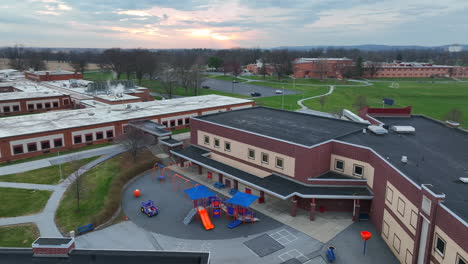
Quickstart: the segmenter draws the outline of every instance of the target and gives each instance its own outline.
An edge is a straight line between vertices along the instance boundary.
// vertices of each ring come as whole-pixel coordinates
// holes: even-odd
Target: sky
[[[131,48],[210,48],[255,47],[266,48],[282,46],[336,45],[382,44],[393,45],[413,45],[432,46],[458,43],[468,45],[468,0],[278,0],[174,0],[170,1],[144,0],[0,0],[0,46],[9,46],[19,44],[30,47],[108,48],[112,47]]]

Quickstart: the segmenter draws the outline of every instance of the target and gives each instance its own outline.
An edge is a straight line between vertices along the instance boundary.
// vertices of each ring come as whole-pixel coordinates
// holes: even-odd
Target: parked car
[[[249,94],[253,97],[257,97],[261,96],[261,93],[257,92],[252,92]]]
[[[283,94],[283,91],[281,90],[277,90],[276,89],[275,94]]]
[[[205,89],[210,89],[210,86],[205,85],[203,86],[201,87]]]
[[[236,80],[232,80],[232,83],[238,83],[238,81]]]

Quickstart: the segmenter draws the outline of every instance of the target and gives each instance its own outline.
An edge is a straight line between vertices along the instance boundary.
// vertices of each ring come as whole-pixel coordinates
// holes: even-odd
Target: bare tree
[[[381,63],[375,62],[370,62],[366,64],[364,68],[364,72],[367,73],[365,74],[371,78],[375,77],[380,70],[381,72],[382,67]]]
[[[315,62],[315,73],[319,76],[320,80],[323,80],[325,76],[326,77],[328,70],[328,65],[325,61],[321,60],[319,60]]]
[[[27,66],[26,58],[25,53],[26,53],[25,48],[21,45],[15,45],[14,47],[10,47],[6,49],[5,53],[7,58],[9,59],[9,66],[14,69],[21,71],[26,70]]]
[[[321,106],[321,110],[323,113],[323,109],[326,103],[327,99],[327,98],[326,96],[322,96],[319,98],[319,102]]]
[[[274,70],[274,71],[278,78],[278,80],[292,73],[292,69],[291,60],[292,62],[291,54],[287,51],[289,50],[273,50],[269,55],[268,59]]]
[[[355,100],[353,104],[353,108],[354,106],[357,110],[358,111],[364,107],[368,105],[367,98],[367,97],[363,95],[359,95]]]
[[[42,59],[39,53],[33,52],[29,52],[27,56],[26,63],[27,67],[31,68],[35,71],[37,71],[46,70],[47,68],[45,63]]]
[[[460,109],[456,108],[453,108],[445,115],[445,119],[456,122],[461,123],[463,119],[463,113]]]
[[[151,135],[147,134],[140,129],[134,127],[129,125],[125,128],[125,132],[121,135],[117,141],[124,146],[127,151],[129,152],[135,162],[141,148],[147,146],[145,145],[151,144],[154,139]]]
[[[75,72],[79,72],[84,73],[88,66],[88,62],[85,56],[82,56],[85,54],[74,54],[71,58],[69,64],[74,70]]]
[[[74,181],[74,188],[76,203],[76,208],[77,212],[80,212],[80,202],[82,189],[80,176],[83,172],[83,169],[79,161],[78,157],[74,155],[67,158],[67,162],[69,165],[71,171],[73,171],[71,175],[69,176],[70,180]]]
[[[120,79],[121,74],[125,71],[125,66],[124,68],[125,63],[124,52],[119,48],[111,48],[113,49],[108,49],[103,52],[102,57],[102,62],[100,65],[102,69],[107,69],[111,70],[115,72],[117,76],[117,79]]]

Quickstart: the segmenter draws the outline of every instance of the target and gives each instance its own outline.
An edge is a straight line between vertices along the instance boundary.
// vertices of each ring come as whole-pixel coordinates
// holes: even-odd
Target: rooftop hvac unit
[[[464,183],[468,183],[468,177],[459,177],[459,180],[463,182]]]
[[[371,125],[367,127],[369,128],[368,129],[375,134],[379,135],[383,135],[388,133],[388,130],[387,130],[380,126],[375,125]]]
[[[401,162],[406,163],[408,162],[408,160],[407,156],[403,156],[402,155]]]
[[[94,116],[96,114],[92,112],[91,112],[87,114],[90,116]]]
[[[415,133],[415,128],[412,126],[391,126],[391,130],[397,133]]]

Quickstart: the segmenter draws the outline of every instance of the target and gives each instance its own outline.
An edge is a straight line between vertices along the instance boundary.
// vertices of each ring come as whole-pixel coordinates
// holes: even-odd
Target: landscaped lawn
[[[59,165],[54,165],[52,166],[25,172],[7,175],[0,176],[0,182],[18,182],[23,183],[46,184],[58,184],[60,180],[60,165],[61,167],[62,173],[63,179],[64,179],[74,172],[75,164],[73,163],[66,163]],[[82,166],[98,158],[99,157],[92,157],[76,161],[77,166]]]
[[[31,248],[32,244],[39,236],[39,232],[35,224],[29,223],[27,224],[16,225],[10,226],[0,226],[0,247],[12,247]]]
[[[17,160],[10,162],[5,162],[0,164],[0,167],[5,166],[7,166],[21,163],[53,157],[57,157],[59,155],[56,153],[51,153],[47,154],[43,154],[38,156]],[[100,144],[87,146],[77,149],[69,150],[58,153],[61,155],[69,154],[92,149],[108,146],[114,144],[112,143],[104,143]]]
[[[127,177],[132,177],[145,170],[150,168],[156,160],[147,157],[152,157],[151,152],[147,151],[139,155],[135,162],[127,153],[119,155],[100,164],[81,176],[79,182],[79,211],[77,203],[77,182],[71,185],[65,194],[56,213],[56,222],[62,231],[67,232],[78,229],[77,227],[92,223],[99,224],[113,214],[117,210],[120,203],[120,196],[122,187],[128,179]],[[132,173],[130,176],[128,171]],[[112,207],[112,210],[107,210]]]
[[[285,77],[280,80],[275,76],[265,76],[265,78],[262,76],[256,75],[253,75],[249,76],[240,76],[243,78],[254,80],[267,83],[273,82],[281,84],[291,84],[292,88],[295,81],[296,84],[319,85],[342,85],[353,84],[353,82],[350,82],[346,80],[330,79],[325,79],[323,80],[311,78],[298,78],[294,79],[289,77]],[[258,82],[249,82],[249,84],[255,84]]]
[[[49,198],[52,193],[51,191],[39,190],[20,189],[14,188],[5,188],[1,187],[0,190],[0,217],[13,217],[27,215],[39,212],[44,208]]]
[[[446,113],[453,108],[459,108],[463,113],[463,120],[462,124],[466,129],[468,126],[468,83],[461,83],[457,82],[449,83],[433,83],[401,82],[398,88],[390,88],[391,83],[374,83],[374,85],[365,87],[335,87],[335,91],[331,95],[327,96],[327,100],[323,110],[330,113],[344,108],[356,111],[352,106],[357,96],[362,95],[366,96],[369,106],[374,107],[382,107],[382,101],[383,97],[393,98],[396,104],[392,107],[400,107],[413,106],[413,114],[423,114],[436,119],[443,120]],[[306,100],[304,104],[312,109],[320,110],[319,99]]]
[[[175,130],[172,131],[173,136],[174,135],[183,133],[190,132],[191,128],[190,130],[190,127],[186,127],[188,128],[184,128]]]
[[[223,80],[231,82],[234,80],[238,80],[236,81],[240,83],[242,82],[246,82],[246,80],[241,79],[233,77],[235,76],[229,75],[212,75],[210,76],[209,77],[209,78],[214,79]]]

